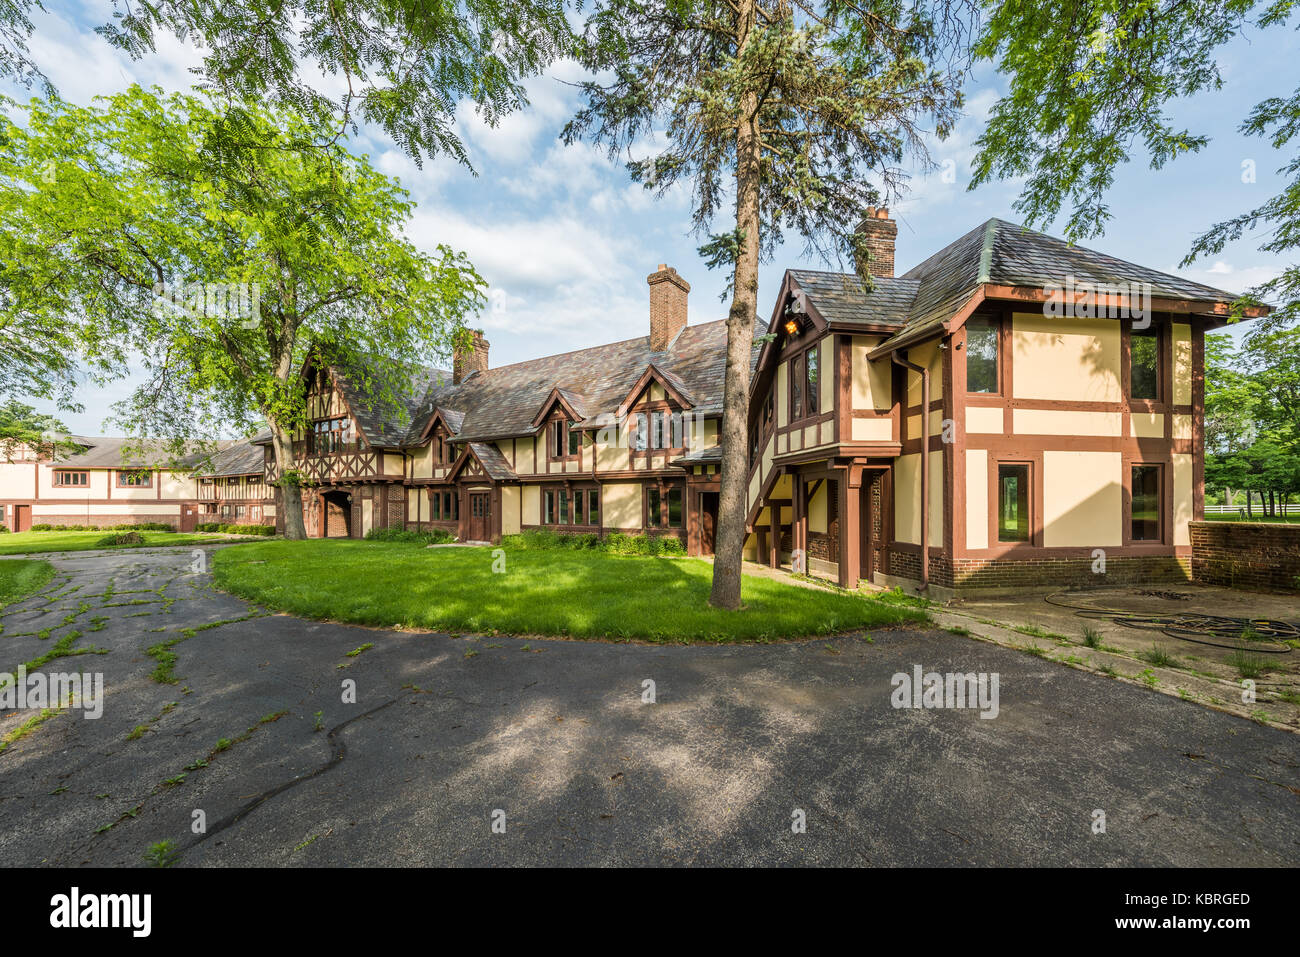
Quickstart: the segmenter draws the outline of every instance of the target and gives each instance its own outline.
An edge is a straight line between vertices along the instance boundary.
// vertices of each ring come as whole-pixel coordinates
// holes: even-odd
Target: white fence
[[[1246,509],[1244,501],[1239,504],[1230,506],[1222,504],[1214,505],[1206,504],[1203,511],[1207,514],[1230,514],[1245,513]],[[1300,505],[1292,504],[1284,505],[1279,503],[1276,507],[1279,515],[1293,515],[1300,514]],[[1252,511],[1259,514],[1263,510],[1257,501],[1252,503]]]

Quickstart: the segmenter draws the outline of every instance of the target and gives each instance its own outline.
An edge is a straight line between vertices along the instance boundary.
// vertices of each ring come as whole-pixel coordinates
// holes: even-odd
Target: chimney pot
[[[665,351],[687,324],[689,284],[673,268],[661,263],[658,270],[647,277],[650,297],[650,347],[653,352]]]
[[[456,347],[453,353],[453,384],[458,384],[475,372],[486,372],[489,367],[489,353],[490,343],[484,338],[482,330],[470,330],[472,335],[471,346],[469,350]]]

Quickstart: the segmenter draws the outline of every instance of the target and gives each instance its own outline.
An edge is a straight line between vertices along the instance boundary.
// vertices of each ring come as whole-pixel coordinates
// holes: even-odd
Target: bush
[[[200,532],[271,536],[275,534],[275,525],[257,525],[214,523],[198,523],[195,527],[196,531]]]
[[[630,535],[623,533],[611,533],[603,539],[593,533],[566,534],[546,528],[528,530],[521,533],[502,537],[501,544],[507,547],[534,549],[600,550],[610,554],[620,555],[679,556],[687,552],[682,540],[675,536],[664,536]]]
[[[30,531],[58,531],[75,532],[98,531],[145,531],[176,532],[176,527],[170,524],[161,522],[144,522],[140,523],[125,523],[105,526],[81,524],[61,524],[39,523],[31,525]]]
[[[443,544],[455,541],[455,537],[446,531],[436,529],[427,531],[409,530],[396,527],[374,528],[365,534],[365,539],[370,541],[417,544],[427,545],[434,544]]]
[[[146,540],[141,533],[133,531],[115,533],[104,536],[96,542],[97,546],[104,547],[109,547],[144,544]]]
[[[7,533],[11,531],[7,525],[0,525],[0,534]]]

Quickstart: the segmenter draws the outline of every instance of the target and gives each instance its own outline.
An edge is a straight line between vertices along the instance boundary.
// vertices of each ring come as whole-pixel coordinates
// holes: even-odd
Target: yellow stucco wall
[[[1111,319],[1056,319],[1039,314],[1015,313],[1012,318],[1013,381],[1012,392],[1015,398],[1026,398],[1089,401],[1121,401],[1120,324]]]
[[[1172,323],[1173,404],[1190,405],[1192,401],[1192,349],[1191,326],[1181,323]]]
[[[867,353],[881,341],[879,337],[866,337],[854,336],[851,345],[851,360],[852,380],[850,393],[853,409],[866,409],[887,410],[892,406],[891,383],[891,363],[888,359],[873,361],[867,360]]]
[[[915,544],[920,542],[921,513],[918,505],[920,498],[919,452],[901,456],[896,460],[894,492],[895,514],[895,534],[898,541]],[[931,547],[942,547],[943,538],[943,452],[933,450],[929,455],[930,506],[928,537]]]
[[[979,434],[1002,434],[1004,430],[1004,410],[1000,408],[972,406],[968,406],[965,410],[967,432]]]
[[[1173,542],[1175,546],[1190,545],[1190,534],[1188,523],[1193,519],[1193,455],[1180,453],[1172,455],[1173,465]]]
[[[603,523],[606,528],[639,528],[642,524],[642,487],[640,482],[612,482],[604,484],[602,497]]]
[[[522,486],[522,524],[531,525],[541,524],[541,500],[540,487],[533,485]]]
[[[514,534],[520,531],[520,514],[521,491],[519,486],[508,486],[501,487],[501,526],[502,534]]]
[[[1122,545],[1122,454],[1117,452],[1046,451],[1043,455],[1043,544],[1047,547],[1108,547]]]
[[[1018,434],[1057,435],[1065,436],[1084,435],[1117,437],[1121,435],[1122,412],[1015,408],[1012,419],[1014,432]]]
[[[988,547],[989,504],[988,499],[988,451],[980,449],[971,449],[966,451],[966,547],[970,549],[980,549]]]

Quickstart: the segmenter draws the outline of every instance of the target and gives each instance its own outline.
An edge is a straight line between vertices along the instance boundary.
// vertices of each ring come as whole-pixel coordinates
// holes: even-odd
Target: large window
[[[645,494],[646,510],[645,522],[647,527],[660,527],[681,528],[683,519],[683,489],[679,486],[671,486],[661,491],[659,485],[646,486]]]
[[[1028,542],[1030,538],[1030,467],[1026,464],[999,464],[998,469],[998,518],[997,541],[1002,542]]]
[[[966,323],[966,367],[967,389],[968,393],[999,393],[998,376],[998,343],[999,327],[995,321],[986,319],[972,319]]]
[[[354,440],[354,434],[350,417],[338,417],[314,422],[308,435],[309,454],[319,455],[334,454],[350,450]]]
[[[1161,541],[1161,491],[1162,485],[1161,467],[1157,465],[1134,465],[1131,470],[1131,540],[1136,541]]]
[[[117,476],[117,485],[121,488],[147,488],[152,486],[152,474],[144,470],[135,470],[133,471],[118,471]]]
[[[550,424],[550,457],[554,460],[576,457],[579,453],[581,438],[581,432],[575,428],[576,423],[555,419]]]
[[[1152,329],[1139,330],[1132,329],[1130,339],[1130,397],[1136,399],[1160,400],[1159,387],[1159,348],[1160,342],[1158,330]]]
[[[458,519],[458,494],[453,491],[436,491],[432,493],[431,516],[433,521],[452,521]]]
[[[56,471],[54,474],[53,485],[56,487],[86,487],[88,484],[88,472],[82,471]]]

